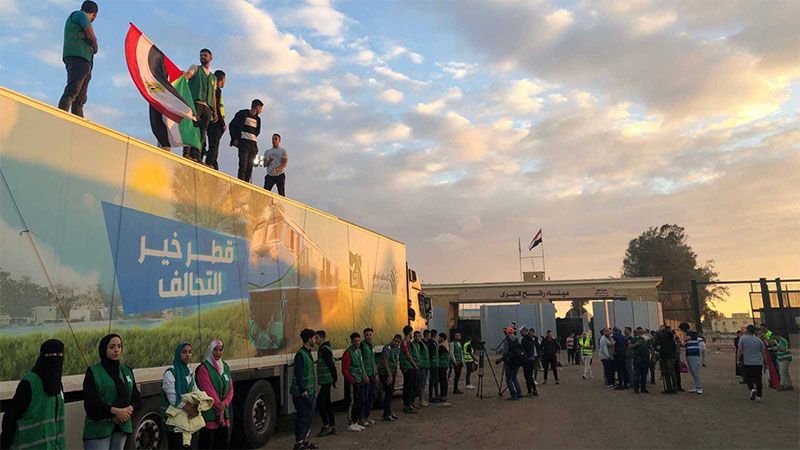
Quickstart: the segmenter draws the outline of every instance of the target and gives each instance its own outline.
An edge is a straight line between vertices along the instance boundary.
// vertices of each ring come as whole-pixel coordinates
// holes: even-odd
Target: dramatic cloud
[[[329,0],[307,0],[305,5],[291,11],[286,15],[290,23],[300,26],[312,29],[315,36],[323,36],[329,38],[331,43],[335,45],[341,45],[344,41],[344,32],[347,19],[345,15],[333,8]]]

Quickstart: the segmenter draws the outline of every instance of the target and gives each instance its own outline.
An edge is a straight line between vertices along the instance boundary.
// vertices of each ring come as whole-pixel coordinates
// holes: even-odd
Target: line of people
[[[231,406],[234,390],[229,366],[222,358],[225,344],[216,338],[209,345],[204,359],[192,373],[187,364],[192,363],[193,351],[190,343],[181,343],[176,348],[172,364],[164,373],[160,400],[163,429],[169,449],[197,448],[208,449],[224,449],[229,447],[229,430],[231,423]],[[61,379],[64,359],[64,343],[52,338],[42,344],[36,364],[20,381],[3,417],[0,438],[0,449],[17,449],[36,448],[65,449],[64,393]],[[142,407],[142,400],[132,369],[122,362],[124,350],[122,339],[118,334],[108,334],[100,340],[98,348],[99,361],[86,370],[83,382],[83,400],[85,415],[83,431],[83,445],[86,450],[122,450],[128,438],[133,432],[132,418]]]
[[[249,184],[255,164],[267,168],[264,184],[266,191],[276,187],[279,195],[285,196],[285,171],[288,164],[288,153],[281,146],[281,137],[278,133],[272,135],[272,147],[266,151],[262,157],[258,157],[257,139],[261,128],[261,115],[265,104],[259,99],[252,100],[250,109],[239,110],[229,124],[225,124],[225,111],[222,91],[226,81],[226,73],[221,70],[211,71],[212,50],[203,47],[199,54],[199,64],[190,66],[184,73],[192,97],[197,119],[194,124],[198,129],[200,137],[200,148],[184,146],[183,157],[218,170],[219,144],[227,128],[230,134],[230,146],[237,148],[239,159],[237,177]],[[84,116],[83,108],[88,98],[88,89],[92,76],[94,56],[99,50],[98,40],[92,24],[96,20],[99,9],[97,3],[91,0],[85,0],[80,9],[71,13],[65,22],[62,57],[67,73],[67,82],[57,107],[80,117]],[[151,115],[155,110],[151,107]]]

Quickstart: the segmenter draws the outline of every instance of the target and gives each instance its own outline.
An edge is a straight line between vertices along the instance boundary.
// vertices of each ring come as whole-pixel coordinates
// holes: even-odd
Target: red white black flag
[[[534,249],[537,246],[542,243],[542,229],[540,229],[535,235],[529,244],[528,249],[530,251]]]

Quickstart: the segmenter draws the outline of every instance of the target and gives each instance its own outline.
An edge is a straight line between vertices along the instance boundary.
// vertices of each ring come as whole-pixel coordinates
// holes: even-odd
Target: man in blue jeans
[[[311,353],[315,345],[319,344],[319,339],[311,329],[303,329],[300,334],[303,345],[297,352],[294,358],[292,381],[290,392],[296,412],[295,423],[295,434],[296,442],[293,450],[317,448],[306,440],[310,430],[314,412],[316,380],[313,357]]]
[[[504,370],[506,377],[506,381],[510,396],[509,400],[520,400],[522,396],[521,391],[521,387],[517,375],[523,359],[523,349],[515,334],[514,327],[507,327],[505,331],[506,333],[506,338],[499,350],[501,357],[494,362],[497,364],[504,363]]]

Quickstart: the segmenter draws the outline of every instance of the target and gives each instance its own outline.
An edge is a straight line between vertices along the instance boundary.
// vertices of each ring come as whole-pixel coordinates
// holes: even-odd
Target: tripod
[[[480,398],[484,398],[483,383],[485,367],[485,359],[487,361],[495,383],[498,389],[498,397],[503,395],[502,381],[498,381],[496,374],[492,366],[492,362],[488,360],[488,356],[486,352],[485,345],[482,345],[479,350],[478,358],[479,362],[478,373],[478,383],[476,396]]]

